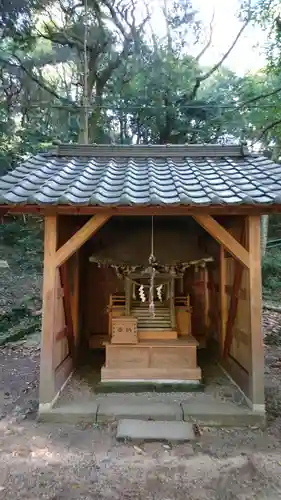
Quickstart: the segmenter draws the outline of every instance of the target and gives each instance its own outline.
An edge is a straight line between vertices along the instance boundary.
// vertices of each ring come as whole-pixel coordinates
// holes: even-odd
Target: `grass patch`
[[[9,342],[19,340],[28,335],[34,333],[40,329],[41,325],[41,318],[32,316],[29,310],[26,305],[23,305],[19,307],[14,307],[11,311],[7,312],[1,316],[0,323],[0,345],[3,345]]]

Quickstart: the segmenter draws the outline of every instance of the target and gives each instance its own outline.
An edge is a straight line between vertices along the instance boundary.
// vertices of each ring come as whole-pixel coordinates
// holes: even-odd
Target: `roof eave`
[[[145,205],[123,206],[109,206],[61,205],[54,205],[10,204],[0,205],[0,216],[9,213],[17,214],[26,213],[37,215],[59,214],[72,215],[92,215],[98,213],[107,213],[112,216],[117,215],[122,215],[126,216],[135,215],[189,215],[201,213],[216,215],[228,214],[231,215],[250,215],[252,214],[263,215],[275,213],[281,213],[281,204],[247,204],[193,205]]]

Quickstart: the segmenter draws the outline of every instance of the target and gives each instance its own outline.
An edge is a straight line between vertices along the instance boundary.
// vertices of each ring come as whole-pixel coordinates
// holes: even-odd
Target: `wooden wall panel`
[[[88,262],[84,262],[83,281],[81,292],[83,295],[82,305],[83,325],[83,335],[87,338],[91,335],[108,334],[108,310],[109,298],[111,294],[124,293],[124,282],[118,278],[114,270],[110,268],[98,267],[96,264]]]
[[[57,368],[55,371],[55,385],[56,393],[58,393],[61,389],[63,385],[67,380],[73,369],[73,365],[72,360],[70,356],[67,356],[63,361]]]
[[[187,308],[185,307],[180,306],[175,308],[176,316],[176,322],[178,334],[180,336],[185,336],[191,334],[191,313],[185,309]]]
[[[209,329],[208,327],[210,337],[211,337],[217,341],[219,341],[220,327],[220,301],[219,282],[220,278],[219,263],[218,259],[214,263],[209,266],[208,276],[208,285],[209,307],[208,311],[209,319]]]
[[[74,337],[74,345],[77,345],[79,340],[80,324],[80,314],[79,310],[80,302],[80,266],[82,249],[71,256],[64,265],[66,268],[67,278],[67,282],[70,292],[70,300],[71,310],[72,326]],[[59,246],[61,246],[86,222],[87,218],[79,216],[66,216],[61,215],[59,218],[59,227],[58,236]],[[64,311],[63,316],[64,318]],[[66,330],[65,335],[66,337]]]
[[[250,327],[249,304],[248,275],[248,270],[244,269],[242,278],[241,289],[245,290],[244,294],[239,294],[238,308],[233,330],[233,338],[230,350],[230,354],[242,367],[248,371],[250,370]],[[232,287],[234,276],[235,263],[234,259],[229,257],[227,261],[226,269],[227,267],[226,278],[227,284],[226,288],[227,294],[227,305],[229,311],[231,297]]]
[[[54,366],[56,369],[68,355],[69,353],[68,343],[65,331],[66,324],[65,320],[65,316],[64,312],[62,291],[60,279],[59,272],[57,272],[56,280],[57,286],[56,285],[57,290],[56,305],[56,329],[55,333],[54,356],[55,361]]]
[[[64,337],[61,339],[56,341],[55,348],[54,356],[55,362],[55,367],[57,367],[65,360],[69,353],[68,342],[66,337]]]

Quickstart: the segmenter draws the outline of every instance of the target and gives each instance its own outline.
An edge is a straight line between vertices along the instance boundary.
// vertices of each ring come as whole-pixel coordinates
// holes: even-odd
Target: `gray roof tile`
[[[281,204],[281,165],[275,164],[266,158],[251,155],[236,146],[139,146],[126,147],[116,146],[78,146],[72,145],[68,147],[63,145],[57,152],[41,154],[32,157],[0,179],[0,204],[43,204],[100,205],[157,205],[180,204],[188,205],[247,204]]]

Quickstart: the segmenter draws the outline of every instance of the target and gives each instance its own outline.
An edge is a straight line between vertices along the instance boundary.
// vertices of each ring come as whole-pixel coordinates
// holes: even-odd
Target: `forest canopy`
[[[86,140],[98,143],[206,143],[245,142],[277,160],[280,154],[281,134],[281,109],[280,105],[281,85],[281,18],[279,0],[265,0],[241,2],[239,11],[240,27],[231,43],[222,48],[223,55],[212,65],[206,66],[202,61],[212,46],[215,12],[207,24],[202,22],[194,0],[162,0],[158,5],[165,27],[164,34],[159,34],[152,20],[151,1],[137,0],[1,0],[0,55],[0,174],[24,156],[47,148],[57,142],[82,142]],[[254,25],[270,33],[269,42],[265,47],[266,63],[258,72],[239,76],[227,66],[228,57],[247,29]]]

